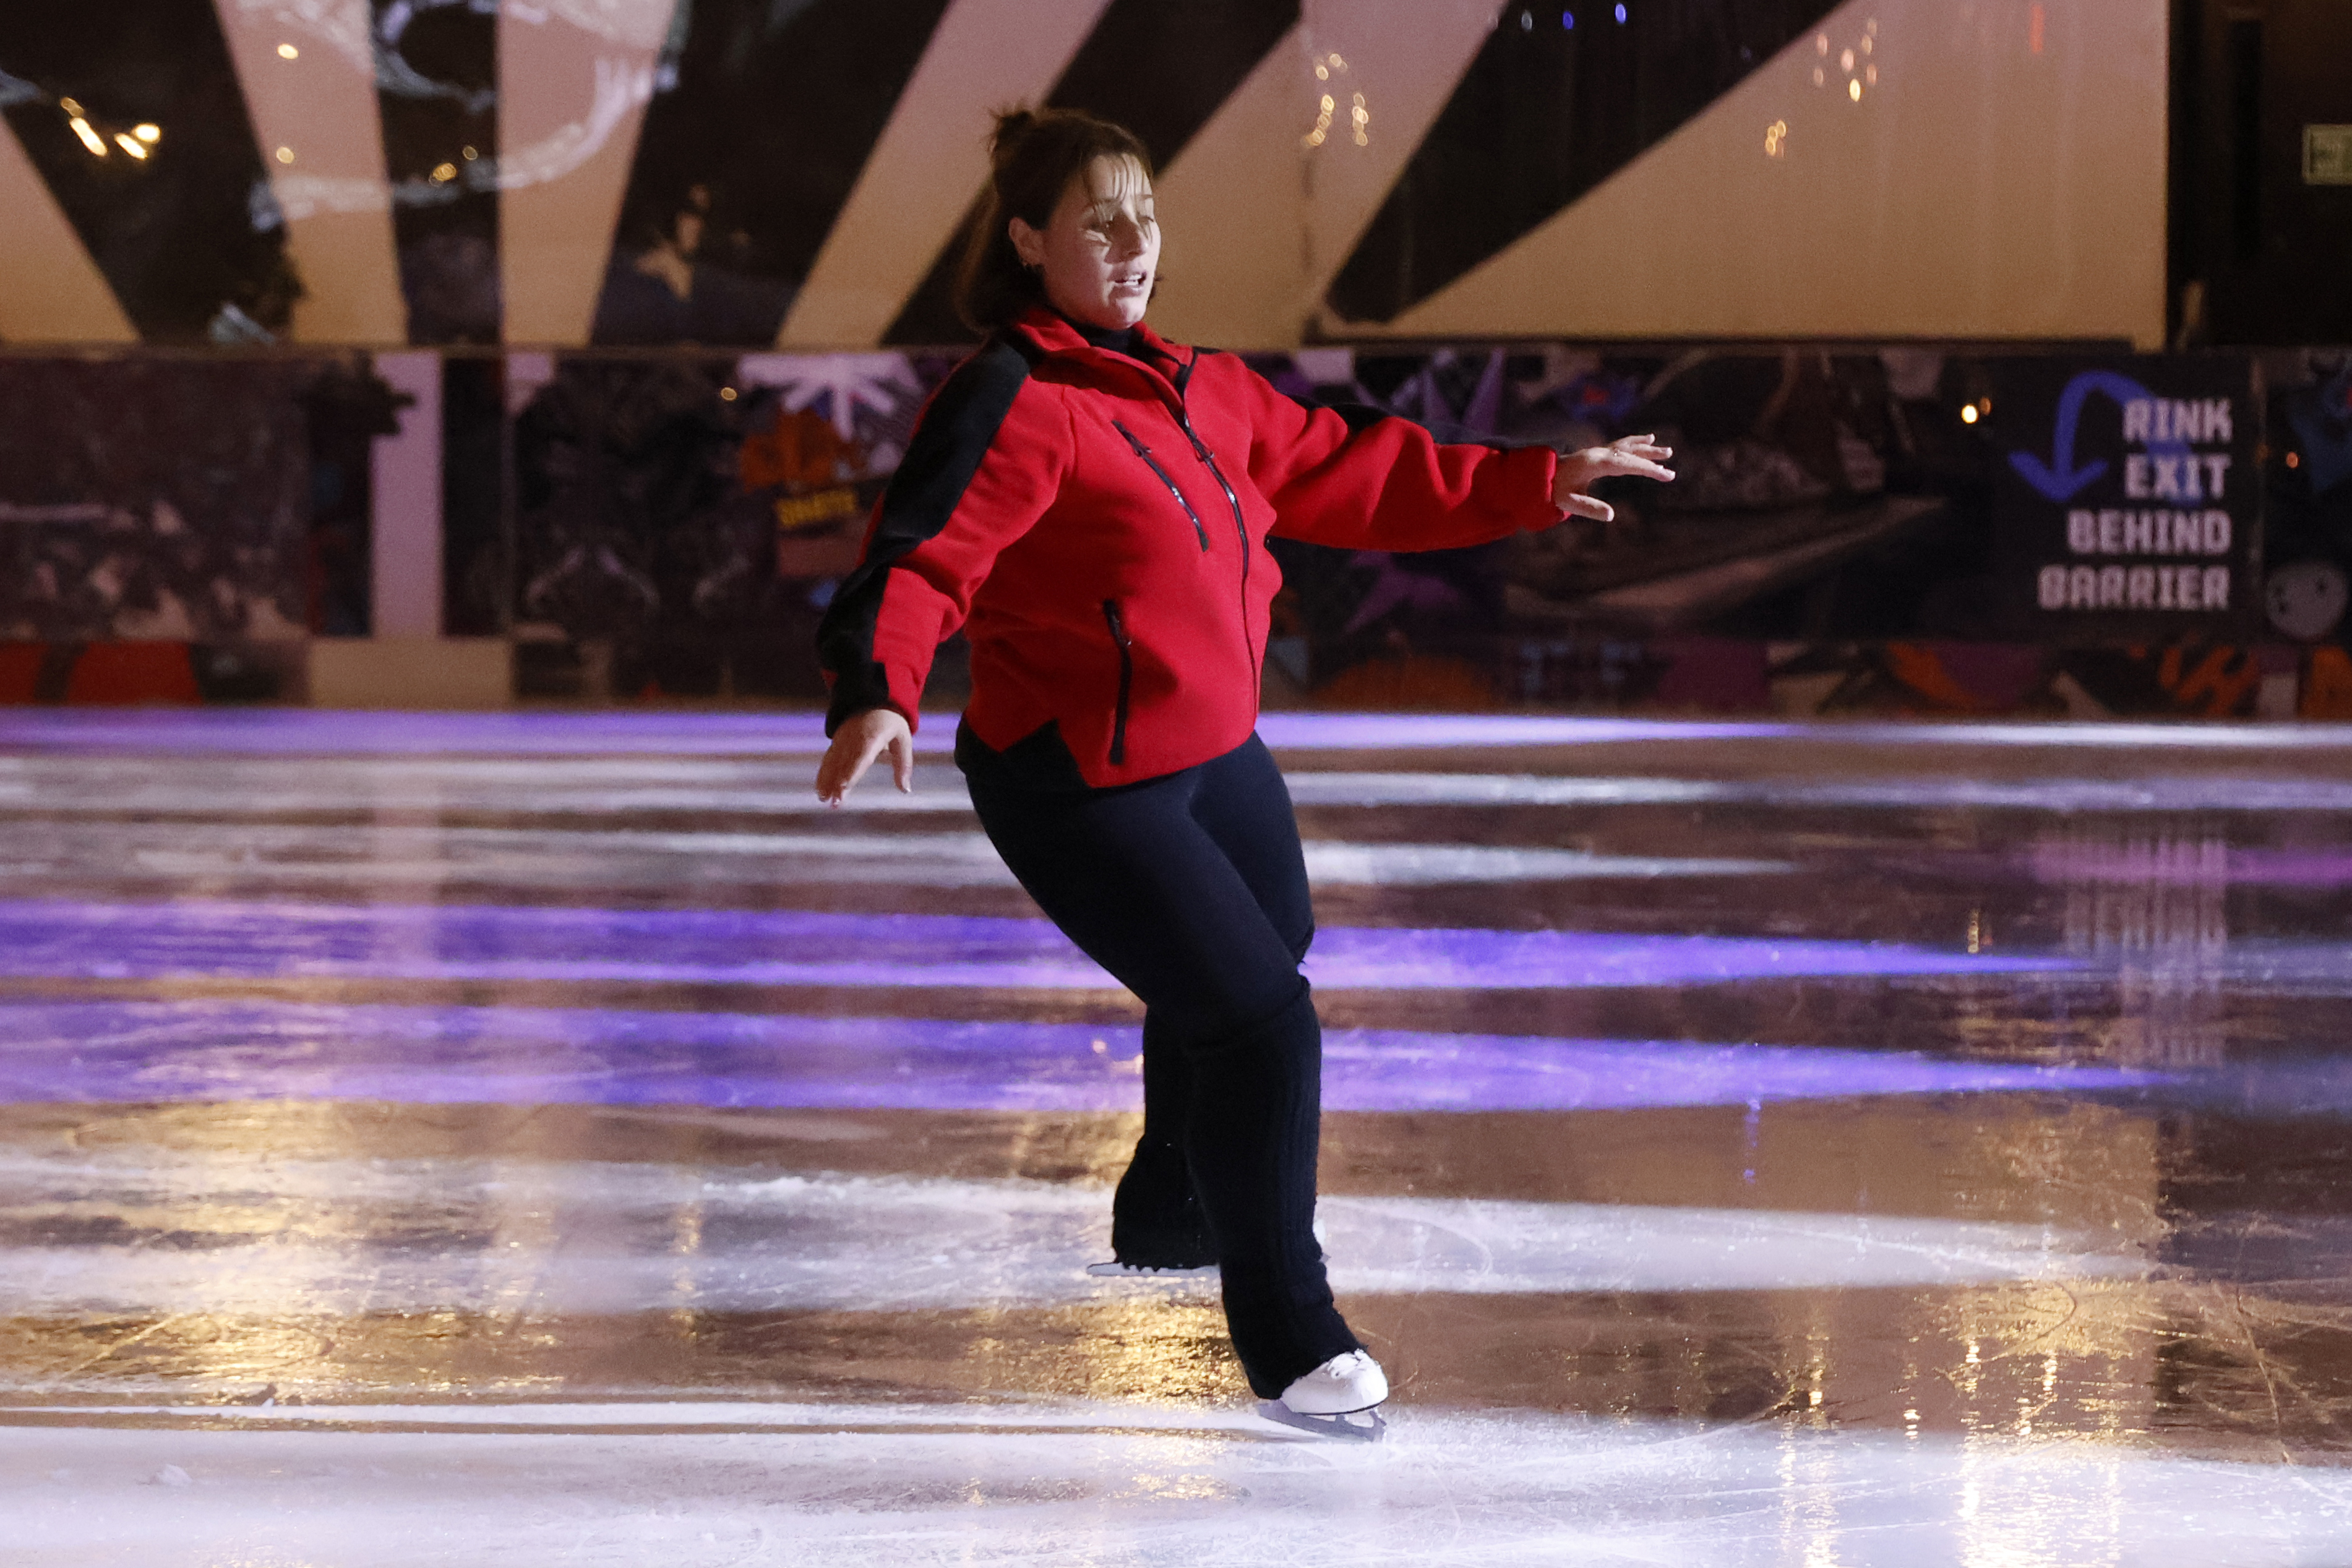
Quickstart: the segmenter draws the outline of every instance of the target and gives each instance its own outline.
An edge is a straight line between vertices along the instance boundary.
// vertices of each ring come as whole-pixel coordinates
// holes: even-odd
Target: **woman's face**
[[[1129,156],[1099,156],[1071,180],[1044,228],[1035,227],[1017,216],[1009,221],[1008,231],[1023,263],[1039,268],[1047,301],[1075,322],[1113,331],[1132,326],[1143,319],[1152,290],[1160,245],[1150,182],[1139,162]]]

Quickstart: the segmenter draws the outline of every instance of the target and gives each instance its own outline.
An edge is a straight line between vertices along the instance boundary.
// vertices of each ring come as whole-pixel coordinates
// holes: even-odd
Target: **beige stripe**
[[[501,261],[506,342],[574,347],[588,341],[661,47],[672,20],[673,0],[552,0],[540,6],[502,6],[499,20]]]
[[[1330,83],[1318,82],[1318,95],[1334,88],[1334,133],[1318,152],[1307,213],[1307,249],[1313,293],[1319,298],[1346,262],[1493,30],[1500,0],[1306,0],[1310,54],[1342,57]],[[1365,147],[1342,135],[1354,92],[1362,91],[1370,117]]]
[[[326,0],[297,7],[278,0],[215,0],[215,6],[278,207],[285,215],[288,253],[304,288],[293,309],[291,337],[298,341],[383,344],[406,341],[406,309],[399,280],[366,0]]]
[[[778,338],[779,348],[856,348],[876,346],[922,281],[988,177],[985,139],[993,109],[1043,99],[1092,29],[1108,0],[954,0],[937,29],[830,234]]]
[[[111,289],[10,129],[0,121],[0,214],[5,214],[5,240],[0,240],[0,340],[18,342],[127,342],[138,338]]]
[[[2033,53],[2031,0],[1990,0],[1962,9],[1935,0],[1853,0],[1662,144],[1523,239],[1386,329],[1412,336],[2129,338],[2146,348],[2161,343],[2164,287],[2166,31],[2162,8],[2139,0],[2094,0],[2046,9],[2044,51]],[[1326,331],[1362,336],[1383,329],[1329,319]],[[1878,78],[1853,99],[1848,84],[1874,66]],[[1767,152],[1768,128],[1784,126],[1777,157]]]
[[[1307,202],[1315,160],[1299,140],[1315,120],[1315,80],[1303,24],[1285,36],[1162,173],[1154,195],[1163,232],[1162,282],[1151,306],[1151,325],[1172,339],[1233,349],[1281,349],[1297,344],[1313,292],[1304,244]]]
[[[1491,30],[1498,0],[1307,0],[1301,23],[1276,47],[1165,173],[1157,193],[1167,236],[1166,281],[1152,310],[1155,328],[1177,339],[1234,348],[1284,349],[1298,344],[1317,305]],[[1360,95],[1365,114],[1360,144],[1354,115]]]

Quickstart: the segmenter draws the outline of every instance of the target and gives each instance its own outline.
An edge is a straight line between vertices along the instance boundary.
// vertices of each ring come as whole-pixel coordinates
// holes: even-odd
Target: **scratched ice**
[[[651,1010],[196,1001],[29,1003],[0,1007],[0,1103],[214,1101],[272,1098],[354,1099],[413,1103],[625,1104],[1083,1112],[1139,1107],[1139,1031],[1132,1026]],[[1334,1028],[1325,1039],[1325,1106],[1333,1111],[1515,1111],[1744,1104],[1867,1095],[2013,1092],[2110,1092],[2181,1083],[2179,1076],[2108,1067],[1943,1060],[1910,1052]]]
[[[0,1513],[9,1520],[10,1563],[30,1568],[331,1562],[346,1568],[404,1568],[419,1563],[659,1563],[686,1568],[767,1561],[827,1568],[883,1563],[1049,1568],[1215,1568],[1436,1563],[1706,1564],[1710,1568],[1914,1568],[1920,1563],[2133,1564],[2135,1568],[2290,1568],[2352,1560],[2352,1475],[2340,1469],[2162,1458],[2076,1441],[1795,1429],[1786,1427],[1400,1408],[1389,1443],[1351,1448],[1290,1439],[1244,1414],[1067,1400],[1011,1400],[990,1404],[396,1406],[299,1412],[117,1413],[121,1429],[0,1426]],[[189,1475],[186,1487],[143,1485],[169,1463]]]
[[[514,1311],[578,1314],[678,1310],[898,1312],[1101,1301],[1137,1287],[1083,1272],[1106,1249],[1108,1193],[1039,1182],[794,1175],[759,1180],[661,1167],[578,1162],[557,1173],[520,1161],[385,1162],[0,1157],[0,1218],[16,1236],[76,1235],[94,1224],[122,1242],[0,1248],[0,1317],[142,1311],[262,1314],[298,1301],[308,1313]],[[1879,1216],[1441,1198],[1326,1197],[1318,1210],[1339,1292],[1503,1294],[1845,1288],[2137,1276],[2149,1266],[2139,1251],[2105,1237],[2042,1225]],[[699,1245],[680,1254],[677,1216],[691,1209]],[[504,1235],[503,1244],[457,1244],[454,1238]],[[377,1235],[420,1237],[415,1245],[383,1242]]]
[[[168,772],[132,768],[93,770],[89,755],[71,750],[0,757],[0,801],[66,818],[163,812],[236,819],[302,812],[335,815],[402,810],[583,815],[722,810],[734,816],[857,819],[928,813],[970,820],[970,800],[961,775],[950,767],[919,767],[915,790],[864,789],[839,813],[817,800],[807,785],[807,760],[717,755],[573,755],[522,758],[467,754],[303,756],[297,766],[232,751],[174,758]],[[1609,773],[1419,772],[1293,769],[1288,791],[1300,807],[1531,806],[1568,809],[1647,804],[1928,810],[1970,807],[2017,811],[2207,811],[2284,813],[2352,810],[2352,785],[2324,777],[2269,778],[2241,773],[2143,773],[2116,778],[1942,775],[1713,778]],[[2229,732],[2216,732],[2212,745],[2226,756]],[[371,821],[370,834],[404,831]],[[2099,737],[2068,737],[2068,744],[2100,745]],[[2291,750],[2302,733],[2281,737]]]

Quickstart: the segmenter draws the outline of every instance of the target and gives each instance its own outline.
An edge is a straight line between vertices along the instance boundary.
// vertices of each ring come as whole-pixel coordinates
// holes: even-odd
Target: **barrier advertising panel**
[[[1994,522],[2026,633],[2032,640],[2063,642],[2252,633],[2259,625],[2262,420],[2251,361],[2240,355],[2077,360],[2015,359],[1999,364],[1984,415],[1994,435]]]

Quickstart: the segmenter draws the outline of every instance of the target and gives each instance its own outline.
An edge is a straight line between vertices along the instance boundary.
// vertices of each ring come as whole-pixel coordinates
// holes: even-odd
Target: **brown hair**
[[[970,236],[958,275],[954,298],[960,317],[972,329],[984,334],[1008,323],[1044,298],[1040,278],[1023,264],[1008,235],[1009,221],[1015,216],[1039,229],[1045,226],[1071,180],[1100,156],[1134,158],[1150,179],[1153,172],[1150,155],[1139,140],[1125,128],[1078,110],[1052,109],[1042,110],[1013,110],[999,113],[991,142],[992,178],[979,223]]]

